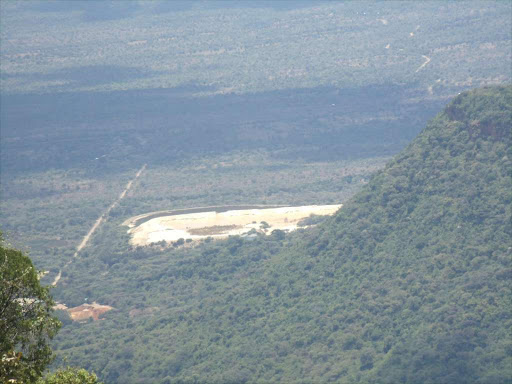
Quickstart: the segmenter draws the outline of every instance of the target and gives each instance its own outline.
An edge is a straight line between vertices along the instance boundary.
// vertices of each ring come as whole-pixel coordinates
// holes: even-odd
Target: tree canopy
[[[0,236],[0,351],[2,358],[0,365],[0,376],[14,383],[21,382],[30,382],[41,376],[52,360],[52,352],[49,343],[60,327],[60,322],[52,316],[52,307],[54,303],[49,293],[49,288],[40,285],[38,274],[29,257],[19,250],[6,246]]]
[[[61,325],[60,321],[52,315],[54,302],[49,292],[49,287],[42,286],[39,282],[39,274],[29,257],[19,250],[12,248],[5,244],[0,231],[0,351],[1,355],[0,366],[0,378],[6,383],[73,384],[98,384],[96,375],[83,369],[70,367],[59,369],[43,378],[43,373],[52,361],[54,356],[49,341],[54,337]]]
[[[99,384],[97,377],[94,373],[90,373],[84,369],[78,368],[67,367],[67,368],[57,370],[57,371],[50,374],[45,377],[38,380],[36,384]]]

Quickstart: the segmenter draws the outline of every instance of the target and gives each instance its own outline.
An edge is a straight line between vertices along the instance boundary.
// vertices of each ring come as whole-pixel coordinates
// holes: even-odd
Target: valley
[[[97,374],[101,382],[134,384],[243,383],[450,384],[454,383],[505,384],[512,379],[511,247],[512,231],[511,127],[512,105],[512,4],[505,2],[343,2],[303,0],[275,1],[33,1],[0,1],[0,88],[0,249],[19,250],[26,256],[15,270],[0,263],[1,279],[11,279],[11,270],[30,271],[30,284],[48,297],[46,316],[55,316],[63,325],[57,334],[46,337],[48,358],[43,367],[52,371],[73,365]],[[5,361],[23,362],[22,342],[1,345],[0,382]],[[10,313],[23,317],[27,309],[17,303],[42,304],[21,292]],[[6,318],[0,310],[0,325],[10,327]]]
[[[118,218],[106,223],[83,255],[73,263],[54,292],[73,308],[82,305],[85,297],[117,309],[104,313],[103,321],[65,326],[56,340],[59,350],[75,361],[91,361],[88,347],[79,342],[93,332],[103,336],[95,337],[93,370],[102,371],[109,380],[129,380],[121,366],[128,363],[132,372],[157,372],[185,379],[205,375],[216,381],[240,381],[240,372],[263,381],[299,381],[305,378],[345,382],[398,382],[403,375],[408,383],[419,377],[420,381],[445,382],[444,377],[471,382],[476,377],[497,377],[487,371],[487,358],[494,356],[500,383],[510,376],[507,328],[510,317],[508,273],[510,266],[510,247],[500,239],[510,239],[510,166],[510,112],[512,106],[511,87],[495,87],[462,94],[443,110],[404,151],[386,163],[334,214],[315,227],[295,230],[283,236],[278,230],[268,235],[257,233],[253,239],[233,235],[224,240],[201,242],[192,247],[170,247],[159,244],[132,247],[123,222],[144,225],[156,220],[167,220],[166,213],[147,210],[128,221]],[[122,349],[127,354],[104,367],[105,351]],[[147,356],[147,348],[138,345],[174,351],[163,359]],[[145,178],[161,173],[148,168],[132,198],[143,189]],[[123,338],[121,343],[106,336],[117,332]],[[463,364],[464,371],[453,371],[450,367]],[[315,370],[297,369],[313,363]],[[195,212],[172,217],[203,214]],[[427,350],[430,360],[422,358]],[[119,330],[120,324],[131,331]],[[234,360],[237,369],[229,368]]]

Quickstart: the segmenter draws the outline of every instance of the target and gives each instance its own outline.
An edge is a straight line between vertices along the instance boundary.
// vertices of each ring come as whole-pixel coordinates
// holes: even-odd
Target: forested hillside
[[[115,308],[101,321],[84,324],[67,323],[58,336],[56,346],[61,358],[95,371],[106,382],[183,382],[202,381],[225,382],[307,382],[504,383],[512,381],[511,297],[512,257],[512,150],[512,86],[484,88],[458,95],[419,135],[332,218],[319,227],[289,235],[278,231],[249,241],[236,237],[187,249],[151,247],[128,249],[124,230],[110,223],[83,257],[73,264],[55,294],[67,304],[78,305],[84,295]]]
[[[214,382],[473,382],[496,383],[512,381],[511,248],[511,89],[512,71],[512,2],[488,1],[425,2],[297,0],[156,0],[150,1],[0,0],[0,228],[8,245],[29,256],[60,309],[55,312],[65,325],[51,344],[59,356],[52,367],[79,366],[95,372],[105,383]],[[180,210],[202,211],[202,207],[340,205],[344,208],[334,216],[305,218],[317,227],[230,237],[225,240],[177,238],[135,245],[123,224],[131,217]],[[252,221],[256,233],[274,222]],[[219,231],[235,224],[213,226]],[[446,110],[423,127],[450,102]]]
[[[319,272],[329,269],[334,273],[331,280],[340,288],[335,291],[343,298],[340,303],[341,333],[351,333],[365,347],[373,351],[373,364],[363,362],[364,352],[360,356],[361,370],[369,369],[368,377],[380,382],[508,382],[512,377],[512,355],[510,291],[512,243],[511,204],[512,198],[511,163],[512,87],[483,89],[460,95],[443,112],[434,119],[414,142],[373,179],[369,186],[344,207],[318,238],[311,239],[309,255],[314,254],[319,244],[326,247],[317,254]]]
[[[511,79],[511,4],[506,2],[381,2],[375,3],[304,0],[272,1],[103,1],[0,1],[0,90],[0,222],[7,239],[16,247],[28,249],[36,267],[50,271],[45,277],[50,283],[74,254],[83,238],[143,165],[148,164],[139,181],[109,216],[109,222],[97,232],[106,241],[97,257],[105,260],[113,254],[123,255],[124,249],[109,249],[111,229],[130,216],[155,211],[218,205],[300,205],[342,203],[367,183],[370,174],[405,147],[443,106],[458,93],[479,86],[508,83]]]

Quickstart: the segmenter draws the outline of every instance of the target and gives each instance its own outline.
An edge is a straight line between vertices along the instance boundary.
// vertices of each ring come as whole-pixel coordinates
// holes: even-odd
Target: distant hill
[[[397,383],[504,383],[512,381],[512,223],[512,86],[483,88],[458,95],[418,136],[333,217],[319,227],[287,236],[280,232],[248,242],[236,237],[188,250],[134,250],[102,280],[84,282],[83,291],[118,308],[105,320],[94,324],[66,326],[60,333],[57,348],[73,363],[95,370],[106,382],[298,382]],[[72,301],[72,293],[63,288],[58,294]],[[87,267],[94,270],[96,261],[88,259]]]

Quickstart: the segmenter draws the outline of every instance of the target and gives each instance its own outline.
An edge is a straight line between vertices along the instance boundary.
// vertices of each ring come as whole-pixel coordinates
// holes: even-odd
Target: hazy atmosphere
[[[0,382],[50,384],[85,383],[509,383],[512,379],[512,68],[512,3],[508,1],[370,1],[257,0],[27,1],[0,1]]]

